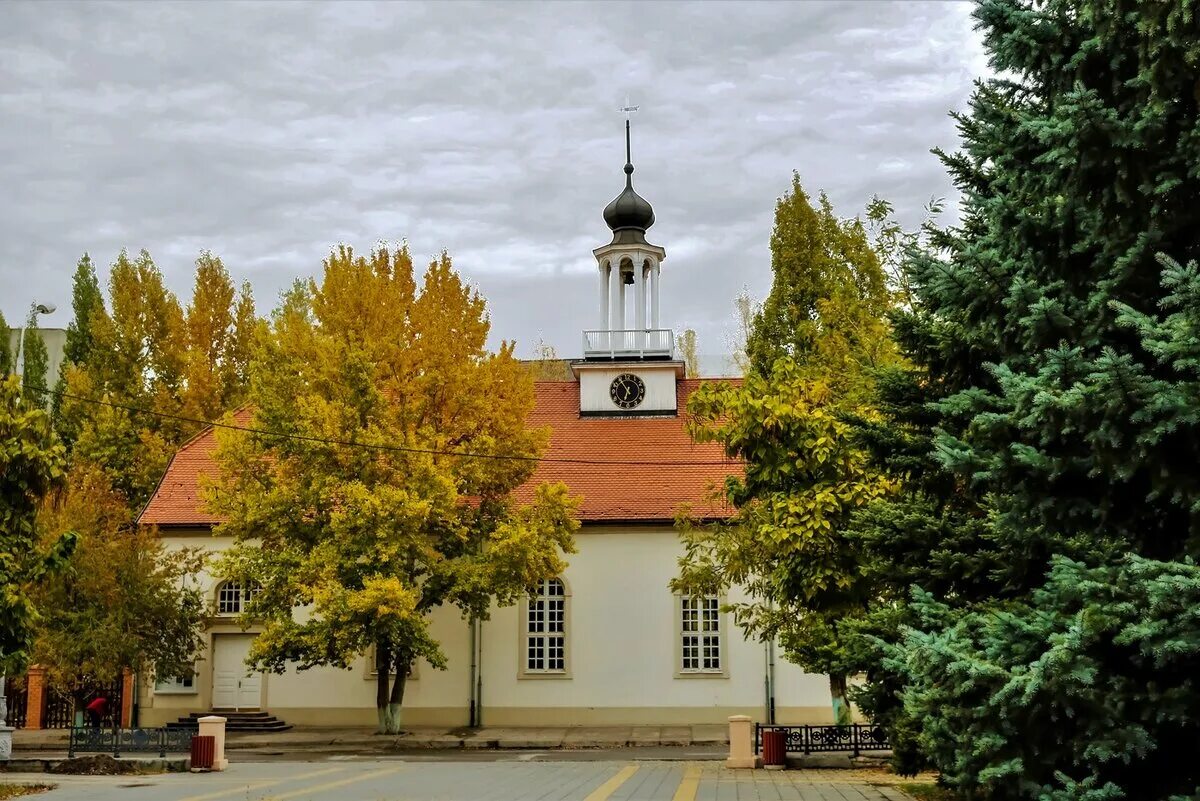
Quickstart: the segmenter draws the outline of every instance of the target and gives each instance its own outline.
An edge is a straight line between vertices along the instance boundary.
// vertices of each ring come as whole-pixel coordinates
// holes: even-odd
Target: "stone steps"
[[[198,719],[210,715],[217,715],[226,718],[226,732],[247,732],[266,733],[281,732],[289,730],[293,727],[265,711],[249,712],[214,710],[207,712],[194,712],[185,717],[181,717],[178,721],[166,724],[170,728],[195,728],[198,724]]]

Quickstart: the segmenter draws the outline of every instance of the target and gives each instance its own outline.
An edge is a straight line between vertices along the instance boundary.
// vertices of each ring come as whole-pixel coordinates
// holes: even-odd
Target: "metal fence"
[[[43,721],[43,728],[52,729],[72,728],[75,724],[76,695],[53,687],[47,687],[45,693]],[[106,712],[101,724],[111,727],[119,722],[123,703],[123,681],[120,677],[106,684],[92,684],[80,692],[78,708],[82,710],[95,698],[102,696],[107,699]]]
[[[4,692],[6,696],[7,709],[6,724],[11,727],[19,729],[25,728],[27,720],[28,694],[26,688],[27,680],[23,677],[8,677]]]
[[[72,727],[70,733],[68,757],[72,758],[78,753],[110,753],[117,758],[123,753],[157,753],[159,757],[165,757],[168,752],[186,752],[190,750],[191,740],[197,733],[196,727],[165,728],[133,728],[127,729],[84,727]]]
[[[789,753],[804,753],[851,752],[856,756],[865,751],[879,751],[890,750],[886,732],[882,726],[870,724],[830,725],[812,725],[792,726],[755,724],[755,754],[760,753],[763,731],[783,731],[785,735],[785,751]]]

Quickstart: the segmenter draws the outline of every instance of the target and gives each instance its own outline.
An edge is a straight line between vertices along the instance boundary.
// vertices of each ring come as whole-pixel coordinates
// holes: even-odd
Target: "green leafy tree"
[[[770,245],[773,287],[757,313],[746,347],[751,369],[768,376],[776,360],[787,355],[800,365],[812,364],[827,377],[836,379],[829,384],[840,390],[856,382],[865,368],[888,360],[894,349],[889,339],[884,318],[892,302],[886,278],[861,219],[840,220],[823,192],[814,206],[794,172],[791,189],[777,203]],[[839,371],[847,375],[845,382],[837,378]]]
[[[64,362],[74,364],[82,364],[88,361],[93,351],[94,339],[92,332],[92,318],[104,309],[104,300],[97,275],[89,254],[84,253],[77,265],[73,278],[72,306],[73,316],[72,320],[68,325],[64,353]]]
[[[1028,677],[1042,693],[1063,692],[1051,704],[1020,688],[1030,707],[1012,719],[992,705],[967,733],[960,723],[979,708],[978,685],[959,656],[976,647],[993,657],[1000,671],[1022,672],[1023,642],[1015,631],[966,632],[1006,605],[1052,621],[1074,615],[1080,630],[1125,616],[1122,596],[1097,594],[1081,612],[1062,587],[1045,583],[1051,564],[1071,560],[1132,582],[1152,580],[1124,561],[1131,554],[1166,563],[1168,574],[1198,556],[1200,487],[1191,458],[1198,438],[1194,364],[1160,349],[1183,317],[1159,318],[1187,283],[1181,270],[1161,271],[1153,255],[1160,250],[1187,262],[1200,254],[1200,180],[1193,155],[1200,147],[1200,100],[1194,90],[1200,47],[1194,10],[1188,2],[1130,5],[1112,0],[988,0],[974,12],[997,77],[978,84],[968,112],[957,117],[964,147],[942,157],[963,196],[964,219],[906,262],[914,304],[895,325],[919,380],[896,385],[912,394],[902,404],[914,443],[928,435],[929,450],[905,466],[904,438],[881,450],[883,462],[911,477],[931,457],[938,470],[915,491],[866,512],[878,520],[876,565],[930,563],[930,576],[911,578],[917,586],[940,584],[939,609],[922,600],[893,638],[878,637],[897,668],[909,721],[947,779],[964,789],[982,789],[998,798],[1183,798],[1169,788],[1198,786],[1192,760],[1170,761],[1169,775],[1150,776],[1141,766],[1160,766],[1180,728],[1169,699],[1118,681],[1130,667],[1103,660],[1088,680],[1104,691],[1107,710],[1069,703],[1070,686],[1055,684],[1056,671]],[[1138,757],[1130,765],[1118,750],[1084,745],[1106,729],[1138,732]],[[1195,641],[1180,627],[1169,643],[1178,664],[1200,665]],[[935,518],[947,507],[969,523],[967,538]],[[1130,586],[1125,597],[1136,606],[1155,596],[1153,586]],[[939,676],[943,682],[937,707],[920,700]],[[952,636],[967,644],[946,650],[929,647]],[[1162,704],[1162,715],[1143,717],[1142,703]],[[1171,347],[1188,348],[1187,335]]]
[[[10,343],[10,330],[2,313],[0,313],[0,351],[0,376],[7,377],[13,370],[13,355]]]
[[[67,391],[67,373],[73,367],[87,364],[91,359],[94,347],[92,328],[93,317],[104,315],[104,300],[94,266],[88,254],[84,253],[77,265],[73,278],[72,304],[73,316],[68,326],[62,364],[56,385],[52,405],[56,432],[69,450],[79,432],[64,420],[63,393]]]
[[[544,446],[548,432],[526,428],[525,419],[534,401],[532,377],[505,342],[497,353],[485,349],[489,326],[483,299],[463,284],[445,255],[428,266],[418,291],[408,250],[377,249],[364,258],[342,247],[326,260],[321,281],[300,282],[287,294],[250,369],[253,426],[297,438],[222,432],[218,437],[219,483],[208,488],[209,507],[225,521],[216,530],[236,540],[219,569],[223,575],[261,585],[244,614],[263,625],[249,656],[258,668],[276,671],[325,665],[347,668],[365,652],[376,654],[379,731],[398,732],[407,673],[418,658],[440,668],[446,660],[429,629],[429,612],[442,605],[455,605],[466,615],[485,618],[492,601],[512,605],[539,581],[564,569],[563,552],[572,552],[576,505],[562,485],[541,485],[532,504],[517,507],[510,493],[532,475],[532,461],[454,456],[434,450],[501,456],[536,456]]]
[[[745,476],[726,479],[725,494],[738,510],[732,521],[711,525],[696,525],[683,518],[680,528],[685,550],[673,588],[688,595],[719,594],[734,588],[747,599],[727,604],[738,626],[751,635],[780,640],[787,657],[809,670],[829,674],[834,721],[851,722],[846,679],[848,668],[840,629],[845,619],[860,614],[869,600],[870,586],[862,581],[858,550],[849,546],[844,532],[854,510],[892,490],[890,482],[870,468],[864,455],[853,443],[830,388],[810,378],[789,357],[778,359],[770,377],[751,372],[739,386],[723,383],[702,386],[689,400],[690,426],[696,440],[720,442],[729,455],[745,461]]]
[[[47,497],[38,512],[38,525],[43,539],[53,539],[55,532],[70,528],[78,535],[78,545],[61,570],[28,589],[39,613],[32,653],[35,662],[46,668],[49,681],[60,691],[72,692],[78,704],[84,691],[98,682],[112,681],[126,667],[141,675],[188,676],[201,646],[201,629],[206,610],[199,588],[189,579],[203,567],[204,558],[197,550],[167,550],[153,529],[137,527],[123,497],[112,489],[99,469],[74,467],[67,476],[65,484]]]
[[[31,310],[24,330],[21,356],[22,390],[26,403],[43,408],[49,406],[50,398],[47,380],[49,356],[47,346],[38,328],[37,313]]]
[[[70,533],[56,537],[44,548],[40,546],[36,522],[38,504],[63,480],[64,452],[53,436],[48,415],[38,406],[25,404],[17,377],[7,376],[0,383],[0,674],[20,673],[28,663],[37,609],[27,590],[30,585],[41,580],[69,554],[76,538]]]
[[[860,546],[848,534],[854,511],[894,490],[896,484],[871,465],[853,438],[847,416],[872,417],[873,371],[898,361],[884,316],[892,299],[880,261],[870,244],[866,227],[859,219],[839,220],[824,194],[815,208],[794,174],[791,190],[778,202],[771,246],[774,279],[771,292],[755,317],[747,342],[747,373],[741,384],[715,383],[700,388],[689,400],[691,434],[698,440],[720,442],[729,455],[745,462],[745,476],[729,478],[723,490],[737,512],[729,521],[709,526],[680,522],[685,550],[674,589],[691,594],[741,591],[748,599],[727,604],[737,624],[753,636],[780,639],[786,657],[811,671],[829,674],[833,719],[842,724],[851,720],[846,677],[850,670],[844,627],[864,613],[873,595],[870,583],[865,581]]]

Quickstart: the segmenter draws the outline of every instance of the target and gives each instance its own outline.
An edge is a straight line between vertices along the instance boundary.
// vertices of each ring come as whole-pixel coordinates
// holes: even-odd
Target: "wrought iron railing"
[[[583,332],[584,358],[647,358],[670,359],[674,357],[674,338],[673,331],[669,329],[639,329],[635,330],[587,330]]]
[[[119,677],[109,683],[89,685],[79,693],[77,699],[76,694],[50,686],[46,688],[44,699],[45,703],[42,726],[48,729],[66,729],[75,726],[75,708],[82,710],[92,701],[98,697],[105,697],[108,701],[105,714],[101,724],[110,728],[118,722],[123,703],[123,681]]]
[[[192,737],[197,734],[197,727],[164,728],[140,728],[122,729],[87,727],[72,727],[70,733],[68,756],[72,758],[78,753],[110,753],[117,758],[123,753],[155,753],[164,758],[168,752],[189,752]]]
[[[755,724],[755,754],[759,753],[763,732],[770,730],[783,731],[785,735],[785,751],[789,753],[804,753],[852,752],[856,757],[860,752],[891,750],[887,735],[882,726],[869,724],[829,725],[802,725],[792,726]]]

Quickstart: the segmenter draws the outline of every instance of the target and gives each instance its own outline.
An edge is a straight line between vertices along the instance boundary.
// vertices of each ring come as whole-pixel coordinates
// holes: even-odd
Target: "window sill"
[[[563,680],[572,678],[571,674],[567,671],[555,672],[542,672],[524,671],[519,673],[518,680]]]
[[[154,695],[197,695],[199,692],[198,688],[156,688],[154,690]]]
[[[676,671],[674,678],[679,679],[729,679],[729,674],[727,670],[711,670],[709,671]]]

